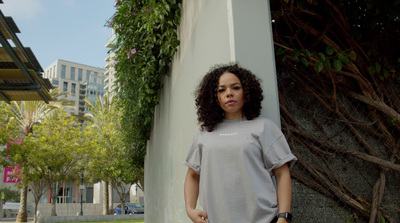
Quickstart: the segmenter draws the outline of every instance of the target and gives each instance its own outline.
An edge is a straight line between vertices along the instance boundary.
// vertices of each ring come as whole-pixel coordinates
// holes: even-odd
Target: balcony
[[[116,47],[117,46],[116,44],[117,40],[117,36],[114,34],[112,34],[109,38],[107,43],[105,47],[107,48],[111,48],[111,49]]]

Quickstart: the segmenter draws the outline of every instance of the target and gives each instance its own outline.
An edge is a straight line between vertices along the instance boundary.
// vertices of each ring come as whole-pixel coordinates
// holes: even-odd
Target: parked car
[[[125,209],[124,207],[125,213],[130,215],[135,214],[144,214],[144,207],[142,205],[134,203],[127,203],[129,204],[125,204]],[[118,204],[113,210],[113,214],[116,215],[121,215],[121,204]]]

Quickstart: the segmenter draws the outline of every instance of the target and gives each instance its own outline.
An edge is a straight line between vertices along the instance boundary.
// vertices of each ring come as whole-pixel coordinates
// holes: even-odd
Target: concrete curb
[[[112,221],[136,219],[144,219],[144,214],[136,214],[132,215],[107,215],[87,216],[42,216],[38,217],[38,223],[49,223],[68,222],[85,222],[106,221]]]

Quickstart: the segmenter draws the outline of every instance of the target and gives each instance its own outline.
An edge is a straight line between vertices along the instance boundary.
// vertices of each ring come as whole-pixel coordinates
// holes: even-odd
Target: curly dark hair
[[[217,124],[223,121],[224,117],[224,112],[220,106],[218,101],[217,90],[220,76],[227,72],[233,73],[238,77],[242,84],[244,97],[243,116],[250,120],[251,120],[259,116],[262,108],[261,103],[263,99],[263,91],[260,85],[261,80],[255,76],[252,72],[246,69],[242,68],[237,64],[222,64],[212,67],[210,70],[203,78],[198,87],[195,93],[196,98],[195,102],[197,109],[198,121],[201,125],[201,129],[202,131],[206,130],[211,132]]]

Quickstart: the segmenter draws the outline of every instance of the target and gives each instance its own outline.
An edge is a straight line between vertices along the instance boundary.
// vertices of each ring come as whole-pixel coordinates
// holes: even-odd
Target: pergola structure
[[[24,47],[18,38],[16,34],[20,32],[17,26],[12,18],[4,16],[1,10],[0,11],[0,80],[0,101],[6,101],[8,104],[11,101],[32,101],[41,100],[47,103],[52,100],[49,91],[53,87],[49,80],[42,77],[43,70],[32,51],[29,47]],[[0,0],[0,4],[2,4],[3,0]]]

